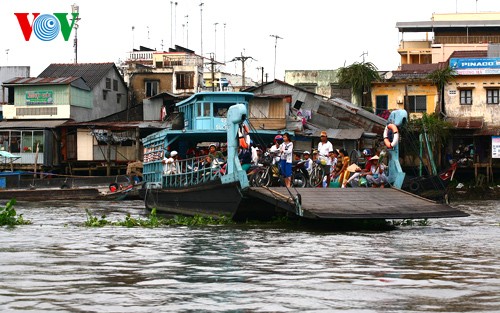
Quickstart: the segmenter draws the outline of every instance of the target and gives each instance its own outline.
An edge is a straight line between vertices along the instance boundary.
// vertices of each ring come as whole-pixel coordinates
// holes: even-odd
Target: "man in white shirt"
[[[331,160],[329,157],[329,152],[334,150],[333,147],[332,143],[328,141],[328,139],[326,131],[322,131],[321,133],[320,140],[318,147],[319,159],[325,175],[326,175],[326,186],[329,186],[330,180],[330,174]]]
[[[178,165],[176,161],[177,157],[177,153],[175,150],[171,152],[169,157],[168,158],[164,158],[162,162],[163,164],[163,174],[165,175],[169,175],[176,174],[179,172]]]

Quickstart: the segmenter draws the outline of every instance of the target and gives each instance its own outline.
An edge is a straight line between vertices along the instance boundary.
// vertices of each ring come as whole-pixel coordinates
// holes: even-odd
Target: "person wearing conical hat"
[[[374,155],[370,160],[371,164],[372,162],[371,168],[369,173],[366,177],[368,183],[371,183],[372,187],[376,188],[377,187],[384,188],[384,185],[389,182],[388,181],[387,177],[385,174],[385,170],[386,166],[382,163],[379,163],[379,159],[380,159],[378,155]]]

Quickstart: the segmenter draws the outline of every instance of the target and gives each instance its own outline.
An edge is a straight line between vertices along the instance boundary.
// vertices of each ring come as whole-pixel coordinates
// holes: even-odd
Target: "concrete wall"
[[[128,90],[120,75],[116,70],[110,69],[106,76],[92,89],[93,97],[93,108],[90,117],[81,118],[76,116],[75,121],[86,121],[101,118],[125,110],[128,106]],[[111,90],[105,91],[106,87],[106,78],[111,78]],[[113,84],[114,79],[118,82],[118,90],[114,91]],[[120,103],[117,102],[117,95],[120,94]],[[106,92],[106,100],[103,99],[103,93]]]
[[[464,75],[460,76],[457,76],[456,79],[445,87],[445,109],[448,117],[483,117],[484,121],[488,127],[495,126],[500,126],[500,104],[487,104],[487,88],[500,89],[500,75],[493,75],[473,76]],[[460,90],[464,89],[472,89],[472,105],[460,105]]]
[[[337,70],[285,70],[285,82],[291,85],[297,86],[306,89],[310,91],[324,96],[330,98],[332,95],[332,89],[331,84],[338,84],[337,74]],[[314,90],[309,89],[313,88]]]
[[[29,77],[30,75],[30,67],[28,66],[0,66],[0,85],[4,82],[12,78],[17,77]],[[0,103],[7,103],[8,99],[8,91],[7,89],[3,90],[3,88],[0,88]]]
[[[388,96],[388,110],[404,109],[404,99],[407,91],[408,96],[426,96],[426,102],[427,108],[426,113],[430,114],[435,112],[436,106],[438,100],[437,89],[434,85],[428,83],[408,82],[410,83],[400,82],[386,82],[384,83],[373,83],[371,87],[371,91],[373,107],[375,109],[377,96]]]

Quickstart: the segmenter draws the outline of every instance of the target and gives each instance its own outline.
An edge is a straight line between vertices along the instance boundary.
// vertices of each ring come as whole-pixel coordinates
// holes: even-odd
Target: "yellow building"
[[[382,115],[385,110],[406,109],[411,117],[421,117],[422,113],[431,113],[435,112],[438,98],[437,88],[426,76],[430,73],[438,68],[441,64],[410,64],[401,66],[401,70],[389,72],[385,74],[382,81],[372,83],[371,89],[372,103],[374,103],[374,109],[376,114]]]

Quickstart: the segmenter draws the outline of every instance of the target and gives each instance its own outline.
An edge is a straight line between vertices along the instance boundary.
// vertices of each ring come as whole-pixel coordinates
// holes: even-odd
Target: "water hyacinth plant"
[[[26,225],[31,224],[31,221],[27,220],[23,218],[22,214],[18,215],[14,208],[14,204],[16,203],[16,199],[12,199],[10,200],[9,200],[4,208],[0,209],[0,226],[5,226]]]
[[[172,226],[194,226],[217,225],[225,225],[234,223],[230,218],[223,216],[217,218],[197,216],[190,217],[184,216],[175,216],[169,219],[157,216],[156,209],[153,209],[149,215],[144,219],[132,217],[130,214],[127,214],[124,220],[112,221],[108,221],[104,214],[100,218],[92,215],[88,209],[86,210],[87,220],[84,226],[91,227],[117,226],[128,227],[147,227]]]

